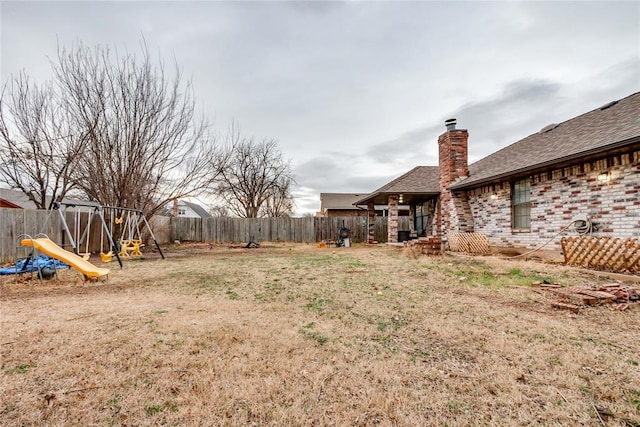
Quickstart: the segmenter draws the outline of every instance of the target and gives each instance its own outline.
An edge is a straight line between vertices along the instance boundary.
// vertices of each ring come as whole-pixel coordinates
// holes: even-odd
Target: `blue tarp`
[[[69,268],[69,266],[63,262],[47,256],[45,255],[40,255],[34,259],[30,257],[24,259],[18,260],[15,266],[8,267],[0,269],[0,275],[7,275],[28,272],[37,272],[39,269],[52,271],[55,269]]]

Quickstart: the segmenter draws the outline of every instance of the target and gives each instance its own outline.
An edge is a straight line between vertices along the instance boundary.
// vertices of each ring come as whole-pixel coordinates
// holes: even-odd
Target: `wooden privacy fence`
[[[0,261],[4,263],[15,261],[16,256],[26,255],[27,252],[19,247],[20,243],[21,235],[28,234],[34,238],[37,233],[41,231],[53,239],[59,242],[61,226],[58,215],[53,215],[46,229],[42,230],[42,226],[49,215],[48,211],[42,210],[0,209]]]
[[[631,272],[635,273],[640,272],[640,239],[636,238],[592,237],[562,237],[561,242],[562,248],[566,264],[571,265],[606,270],[616,272]]]
[[[365,217],[351,217],[322,217],[286,218],[257,218],[253,219],[220,217],[210,218],[171,218],[169,223],[171,240],[207,242],[235,242],[262,241],[303,242],[336,241],[339,228],[345,227],[351,230],[350,238],[352,242],[357,243],[365,242],[367,229]],[[375,239],[381,242],[387,242],[387,217],[375,217]],[[399,230],[409,230],[409,217],[400,217],[399,222]]]
[[[149,220],[155,236],[160,245],[175,241],[218,242],[276,241],[289,242],[305,242],[312,243],[330,240],[337,240],[338,229],[344,226],[351,230],[351,241],[355,243],[365,242],[367,229],[365,217],[337,217],[321,218],[315,217],[293,218],[260,218],[256,219],[234,218],[192,218],[155,216]],[[0,263],[14,262],[16,257],[26,255],[25,251],[20,247],[19,236],[23,234],[34,236],[40,232],[44,232],[55,242],[71,251],[68,240],[63,234],[60,218],[55,211],[44,230],[43,226],[51,213],[46,210],[33,210],[0,208]],[[88,251],[98,252],[106,248],[106,235],[103,249],[101,246],[101,229],[99,221],[94,219],[90,230]],[[65,215],[66,221],[73,234],[74,224],[78,223],[81,235],[88,221],[88,212],[82,212],[77,218],[74,211],[66,211]],[[375,217],[375,239],[380,242],[387,242],[387,217]],[[399,217],[398,230],[409,230],[409,217]],[[79,250],[84,253],[87,248],[84,244]],[[114,239],[119,239],[120,235],[115,235]]]
[[[25,234],[35,238],[36,234],[43,233],[55,242],[68,250],[72,250],[69,240],[63,231],[59,213],[55,211],[51,215],[49,210],[9,209],[0,208],[0,263],[14,262],[16,257],[26,256],[29,250],[20,246],[20,241]],[[86,238],[82,246],[78,248],[81,253],[87,251],[94,252],[101,252],[100,241],[102,229],[99,220],[93,219],[88,240]],[[63,211],[63,215],[72,235],[76,235],[75,228],[79,229],[80,236],[84,232],[89,216],[88,212],[83,212],[76,216],[75,211]],[[106,235],[104,235],[104,250],[108,245]]]
[[[482,233],[450,233],[447,235],[448,241],[449,249],[456,252],[462,252],[482,254],[490,252],[488,237]]]

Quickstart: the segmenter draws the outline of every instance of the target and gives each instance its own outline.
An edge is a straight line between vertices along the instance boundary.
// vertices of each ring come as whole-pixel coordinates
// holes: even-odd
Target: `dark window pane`
[[[530,195],[531,191],[529,179],[524,179],[514,182],[513,186],[512,201],[513,210],[512,211],[512,216],[513,228],[518,229],[526,229],[530,228]]]

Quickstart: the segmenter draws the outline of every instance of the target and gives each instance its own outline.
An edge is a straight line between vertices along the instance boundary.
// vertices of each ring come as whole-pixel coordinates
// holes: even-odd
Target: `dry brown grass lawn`
[[[84,283],[74,271],[65,272],[60,279],[42,283],[3,279],[1,319],[0,425],[404,425],[640,425],[640,310],[613,311],[607,306],[592,307],[573,315],[551,308],[547,297],[528,288],[533,280],[547,279],[565,284],[600,283],[604,280],[562,266],[487,258],[429,257],[408,260],[397,248],[371,247],[319,249],[312,246],[276,245],[260,249],[198,248],[169,250],[167,261],[152,259],[127,262],[123,271],[113,268],[109,281]]]

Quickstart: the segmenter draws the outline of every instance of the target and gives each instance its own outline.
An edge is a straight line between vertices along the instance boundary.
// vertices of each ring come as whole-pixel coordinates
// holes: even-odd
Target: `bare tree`
[[[229,213],[227,208],[223,205],[213,205],[209,207],[209,213],[214,217],[225,217],[229,216]]]
[[[265,201],[261,209],[261,216],[268,217],[288,217],[294,212],[295,204],[293,197],[291,193],[292,181],[290,177],[286,176],[281,178],[279,183],[274,188],[270,196]]]
[[[66,98],[74,126],[86,132],[86,148],[77,167],[73,172],[73,178],[79,188],[91,199],[104,204],[142,209],[153,212],[175,199],[198,194],[208,188],[218,174],[223,153],[208,132],[209,126],[205,119],[196,116],[192,85],[188,82],[183,83],[181,71],[176,64],[169,78],[162,63],[154,64],[144,43],[140,59],[131,54],[121,56],[104,47],[89,48],[82,45],[69,49],[59,49],[57,62],[53,67],[55,78]]]
[[[70,179],[70,171],[76,167],[83,148],[83,134],[73,127],[67,111],[61,103],[61,99],[51,84],[35,85],[23,72],[4,85],[0,99],[0,155],[2,159],[0,163],[0,181],[10,187],[22,191],[40,209],[48,209],[58,199],[62,199],[76,186],[74,181]]]
[[[233,140],[233,150],[225,168],[221,171],[219,183],[217,187],[219,195],[226,203],[231,213],[240,217],[253,218],[276,211],[283,215],[287,199],[291,202],[288,206],[293,207],[292,199],[290,193],[290,187],[293,180],[290,162],[284,159],[276,141],[272,140],[264,140],[258,143],[251,138],[242,140],[238,137]],[[267,211],[266,204],[271,199],[271,207]]]
[[[39,87],[32,86],[23,73],[6,87],[0,100],[0,148],[3,160],[0,166],[0,180],[23,191],[40,207],[46,207],[46,201],[62,197],[75,188],[90,200],[109,205],[143,209],[148,213],[153,213],[173,199],[196,195],[210,188],[229,153],[210,135],[208,122],[196,114],[192,84],[183,80],[181,71],[176,64],[167,74],[162,63],[154,63],[144,42],[140,55],[126,54],[121,56],[107,47],[89,48],[80,44],[69,49],[59,48],[56,62],[52,62],[53,76],[51,81]]]

